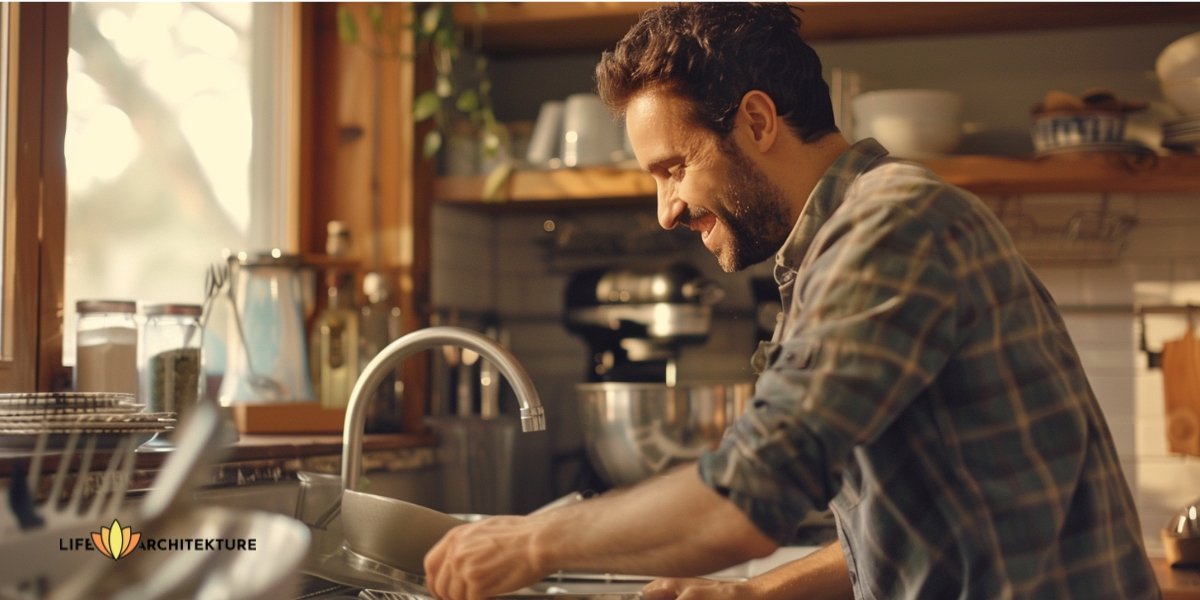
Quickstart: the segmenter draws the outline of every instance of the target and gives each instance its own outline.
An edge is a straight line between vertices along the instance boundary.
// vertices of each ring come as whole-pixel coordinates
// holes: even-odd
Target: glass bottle
[[[332,271],[327,278],[327,306],[317,317],[314,327],[317,339],[318,381],[318,396],[324,408],[341,408],[346,406],[359,373],[359,313],[354,304],[353,273]]]
[[[75,305],[78,316],[76,327],[76,362],[74,376],[75,391],[86,392],[108,392],[138,394],[138,327],[135,319],[136,302],[127,300],[81,300]]]
[[[179,419],[183,419],[203,396],[204,382],[199,319],[202,306],[194,304],[151,304],[143,307],[145,322],[143,334],[143,398],[147,399],[147,412],[176,412]]]
[[[361,307],[360,336],[360,372],[365,368],[366,364],[391,342],[400,337],[402,330],[402,311],[392,300],[391,287],[386,279],[381,273],[371,272],[363,276],[363,291],[367,302]],[[387,373],[375,395],[369,400],[365,425],[366,431],[371,433],[398,432],[401,427],[400,399],[403,391],[400,365]]]

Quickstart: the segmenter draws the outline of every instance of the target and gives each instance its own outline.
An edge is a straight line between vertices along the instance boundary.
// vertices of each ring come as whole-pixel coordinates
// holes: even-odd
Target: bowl
[[[1183,78],[1162,80],[1160,84],[1163,95],[1169,104],[1185,115],[1195,115],[1200,114],[1200,76]]]
[[[342,524],[346,547],[358,554],[417,576],[424,574],[424,556],[449,530],[465,522],[445,513],[403,500],[352,490],[344,490],[341,503]]]
[[[855,134],[857,138],[874,137],[895,156],[912,158],[930,157],[948,153],[956,149],[961,139],[963,99],[961,95],[950,91],[925,89],[894,89],[867,92],[857,96],[851,101],[857,124]]]
[[[1164,48],[1156,59],[1155,68],[1156,75],[1160,81],[1188,78],[1200,77],[1200,32],[1196,32],[1180,38],[1169,44]]]
[[[715,448],[729,426],[743,411],[753,394],[753,383],[747,382],[692,383],[673,386],[656,383],[630,383],[606,382],[577,385],[577,394],[585,446],[591,463],[603,478],[614,486],[627,486],[662,472],[674,466],[697,459],[706,452]]]
[[[1031,133],[1034,147],[1037,152],[1046,152],[1065,148],[1082,147],[1121,143],[1124,139],[1125,114],[1120,112],[1079,110],[1081,111],[1053,112],[1034,115],[1032,122]]]

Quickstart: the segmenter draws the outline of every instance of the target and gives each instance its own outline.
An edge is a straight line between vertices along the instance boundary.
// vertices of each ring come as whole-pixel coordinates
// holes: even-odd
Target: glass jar
[[[108,392],[138,394],[138,331],[135,319],[136,303],[128,300],[81,300],[76,303],[77,318],[76,329],[76,360],[74,376],[74,388],[81,392]]]
[[[146,318],[143,337],[143,396],[147,404],[147,412],[175,412],[181,420],[203,396],[204,384],[201,344],[202,340],[199,320],[202,310],[199,304],[153,304],[144,306],[143,311]]]

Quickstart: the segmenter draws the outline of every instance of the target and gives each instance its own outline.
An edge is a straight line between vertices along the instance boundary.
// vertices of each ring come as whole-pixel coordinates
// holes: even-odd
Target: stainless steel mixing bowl
[[[664,384],[607,382],[576,385],[586,450],[594,467],[610,483],[617,486],[630,485],[679,464],[699,458],[704,452],[715,447],[728,427],[743,411],[753,394],[753,384],[749,382],[695,383],[668,386]]]

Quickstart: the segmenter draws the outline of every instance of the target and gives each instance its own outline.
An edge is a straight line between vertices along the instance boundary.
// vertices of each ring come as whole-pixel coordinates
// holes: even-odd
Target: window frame
[[[61,363],[63,267],[65,220],[65,163],[62,151],[65,135],[68,4],[13,2],[4,7],[9,11],[8,120],[6,147],[4,203],[5,214],[4,351],[0,359],[0,391],[22,391],[55,389],[64,383]]]

